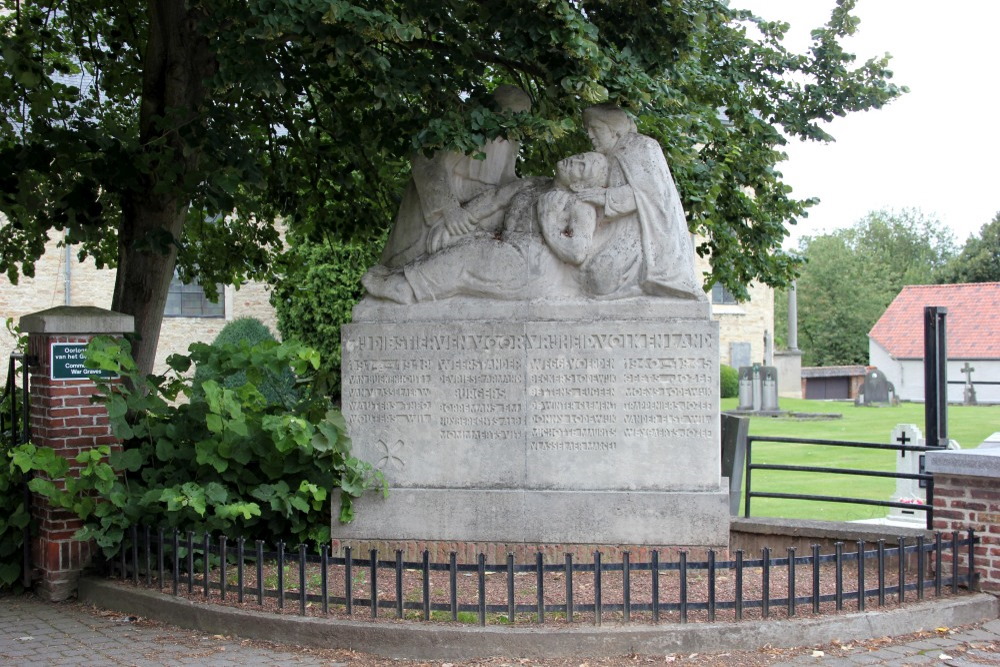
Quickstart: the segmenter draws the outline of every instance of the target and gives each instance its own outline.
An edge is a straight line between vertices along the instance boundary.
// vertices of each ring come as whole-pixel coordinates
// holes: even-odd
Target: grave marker
[[[925,483],[915,479],[897,479],[895,491],[890,501],[921,506],[926,503]],[[915,424],[899,424],[893,429],[890,439],[891,444],[906,446],[923,446],[924,442],[920,429]],[[896,463],[896,472],[902,474],[921,474],[924,468],[924,453],[909,451],[899,451]],[[909,523],[922,526],[926,524],[925,512],[921,510],[895,507],[890,510],[889,518],[890,522]]]

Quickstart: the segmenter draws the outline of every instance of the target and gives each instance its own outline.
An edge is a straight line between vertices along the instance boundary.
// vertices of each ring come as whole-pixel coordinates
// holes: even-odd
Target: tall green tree
[[[954,254],[954,241],[950,231],[939,221],[916,210],[908,209],[899,212],[885,211],[871,212],[852,226],[829,234],[802,238],[798,251],[806,260],[797,282],[799,346],[803,351],[804,365],[821,366],[868,363],[868,332],[905,285],[933,283],[935,276]],[[776,302],[776,320],[787,322],[784,299],[778,298]]]
[[[1000,282],[1000,211],[992,220],[981,228],[978,235],[971,236],[957,255],[943,267],[938,276],[938,282],[945,283]]]
[[[643,131],[658,138],[668,152],[693,230],[707,238],[698,251],[711,257],[714,277],[739,294],[752,279],[780,285],[793,274],[795,262],[779,250],[787,229],[812,201],[791,198],[776,169],[786,137],[829,140],[820,123],[836,116],[881,106],[898,95],[885,57],[858,63],[839,43],[858,29],[853,0],[840,0],[806,54],[791,53],[781,42],[789,25],[729,8],[723,0],[661,0],[649,3],[596,0],[185,0],[0,0],[0,51],[7,76],[0,80],[0,166],[0,269],[12,280],[31,274],[51,230],[65,230],[82,255],[118,268],[113,308],[134,315],[140,337],[133,351],[141,368],[151,367],[168,285],[176,264],[183,278],[199,277],[204,286],[268,277],[281,241],[271,221],[282,217],[290,227],[348,237],[357,230],[388,225],[398,184],[384,177],[386,164],[401,164],[412,151],[455,150],[472,153],[497,135],[524,141],[526,171],[539,171],[585,143],[578,116],[586,105],[612,100],[636,113]],[[489,89],[501,82],[521,85],[534,99],[532,112],[512,115],[492,107]]]

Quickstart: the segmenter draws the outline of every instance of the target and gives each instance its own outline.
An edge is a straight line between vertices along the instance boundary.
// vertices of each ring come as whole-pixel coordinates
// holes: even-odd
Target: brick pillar
[[[934,529],[944,532],[975,530],[979,541],[974,553],[980,588],[985,591],[1000,593],[1000,448],[981,448],[976,449],[933,452],[927,453],[926,470],[934,475]],[[968,566],[964,548],[957,565],[962,569]]]
[[[81,451],[100,445],[118,445],[111,432],[107,413],[103,406],[92,404],[90,399],[96,390],[95,383],[83,373],[76,355],[97,334],[119,336],[134,329],[133,317],[93,307],[59,307],[21,317],[20,329],[29,335],[28,353],[38,362],[30,369],[30,422],[32,443],[39,447],[49,447],[71,462],[71,475],[79,466],[74,459]],[[32,500],[32,514],[37,528],[32,543],[33,566],[39,577],[38,594],[52,601],[66,600],[75,593],[80,572],[88,563],[95,550],[93,543],[75,540],[73,536],[83,523],[71,512],[50,506],[44,498],[35,495]]]

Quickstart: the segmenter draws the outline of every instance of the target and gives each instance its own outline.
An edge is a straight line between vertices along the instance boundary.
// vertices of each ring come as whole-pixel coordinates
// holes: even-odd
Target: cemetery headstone
[[[889,500],[893,502],[916,506],[926,505],[926,483],[916,479],[897,479],[895,491]],[[923,436],[919,428],[913,424],[899,424],[893,430],[890,437],[891,444],[915,447],[925,446]],[[914,475],[924,473],[924,456],[923,452],[901,451],[897,454],[896,473]],[[924,511],[907,507],[903,508],[894,507],[890,509],[889,520],[895,523],[912,524],[921,526],[926,525],[926,515]]]
[[[762,408],[762,390],[761,367],[758,363],[752,366],[752,411],[760,411]]]
[[[779,410],[778,383],[778,373],[777,368],[770,366],[764,366],[761,370],[761,410],[765,412],[773,412]]]
[[[863,384],[863,405],[881,405],[890,403],[890,384],[885,374],[881,371],[877,369],[871,369],[865,376]]]
[[[595,151],[560,160],[555,180],[516,178],[511,153],[486,146],[486,161],[443,155],[413,165],[413,197],[405,200],[391,237],[390,252],[362,279],[368,293],[342,331],[342,407],[357,454],[381,467],[391,488],[388,498],[361,498],[354,523],[333,526],[333,539],[636,545],[724,545],[728,543],[728,492],[721,475],[719,435],[719,332],[694,267],[694,250],[672,178],[658,142],[640,134],[624,111],[604,104],[583,114]],[[493,166],[500,174],[469,174]]]
[[[738,410],[743,411],[753,410],[754,388],[754,375],[752,366],[744,366],[739,368],[738,373]]]
[[[926,505],[926,490],[927,484],[925,480],[897,478],[896,489],[890,501],[916,506]],[[892,444],[913,447],[925,447],[926,442],[920,429],[915,424],[899,424],[893,430],[889,439]],[[926,453],[917,451],[900,451],[897,457],[896,473],[915,475],[926,473]],[[926,513],[921,510],[893,507],[889,514],[889,522],[926,526]],[[956,450],[961,448],[957,441],[950,440],[946,449]]]
[[[730,356],[731,366],[738,369],[745,367],[751,366],[752,362],[752,350],[751,343],[747,342],[734,342],[730,344]]]

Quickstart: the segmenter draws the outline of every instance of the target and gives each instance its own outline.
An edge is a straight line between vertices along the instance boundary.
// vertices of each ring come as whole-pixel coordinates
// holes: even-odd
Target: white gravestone
[[[926,481],[913,479],[897,479],[895,492],[891,498],[892,502],[897,502],[921,506],[926,505]],[[890,439],[891,444],[922,447],[926,444],[921,431],[915,424],[899,424],[892,432]],[[896,473],[911,474],[923,474],[925,470],[925,452],[900,451],[897,457]],[[905,508],[892,508],[889,515],[889,522],[905,524],[912,523],[922,526],[926,526],[926,513],[921,510]],[[950,440],[947,449],[952,450],[961,449],[956,440]]]
[[[342,402],[356,454],[382,468],[391,488],[389,498],[361,498],[354,524],[332,526],[335,539],[716,546],[728,544],[728,493],[720,474],[718,329],[694,269],[694,253],[677,191],[658,143],[640,134],[622,110],[602,105],[585,111],[584,122],[596,150],[559,161],[555,181],[515,180],[483,188],[470,198],[453,196],[451,214],[409,216],[419,245],[411,252],[397,244],[391,260],[371,269],[362,281],[370,295],[355,308],[353,322],[342,329]],[[446,191],[454,185],[438,174],[435,188]]]
[[[890,501],[922,506],[926,504],[926,491],[918,479],[896,479],[896,492],[891,496]],[[899,424],[893,430],[890,437],[890,444],[921,447],[925,444],[920,429],[914,424]],[[901,451],[897,453],[896,472],[902,474],[920,474],[923,469],[921,463],[924,456],[923,452]],[[890,509],[889,520],[893,522],[910,523],[922,526],[926,526],[926,513],[921,510],[895,507]]]

